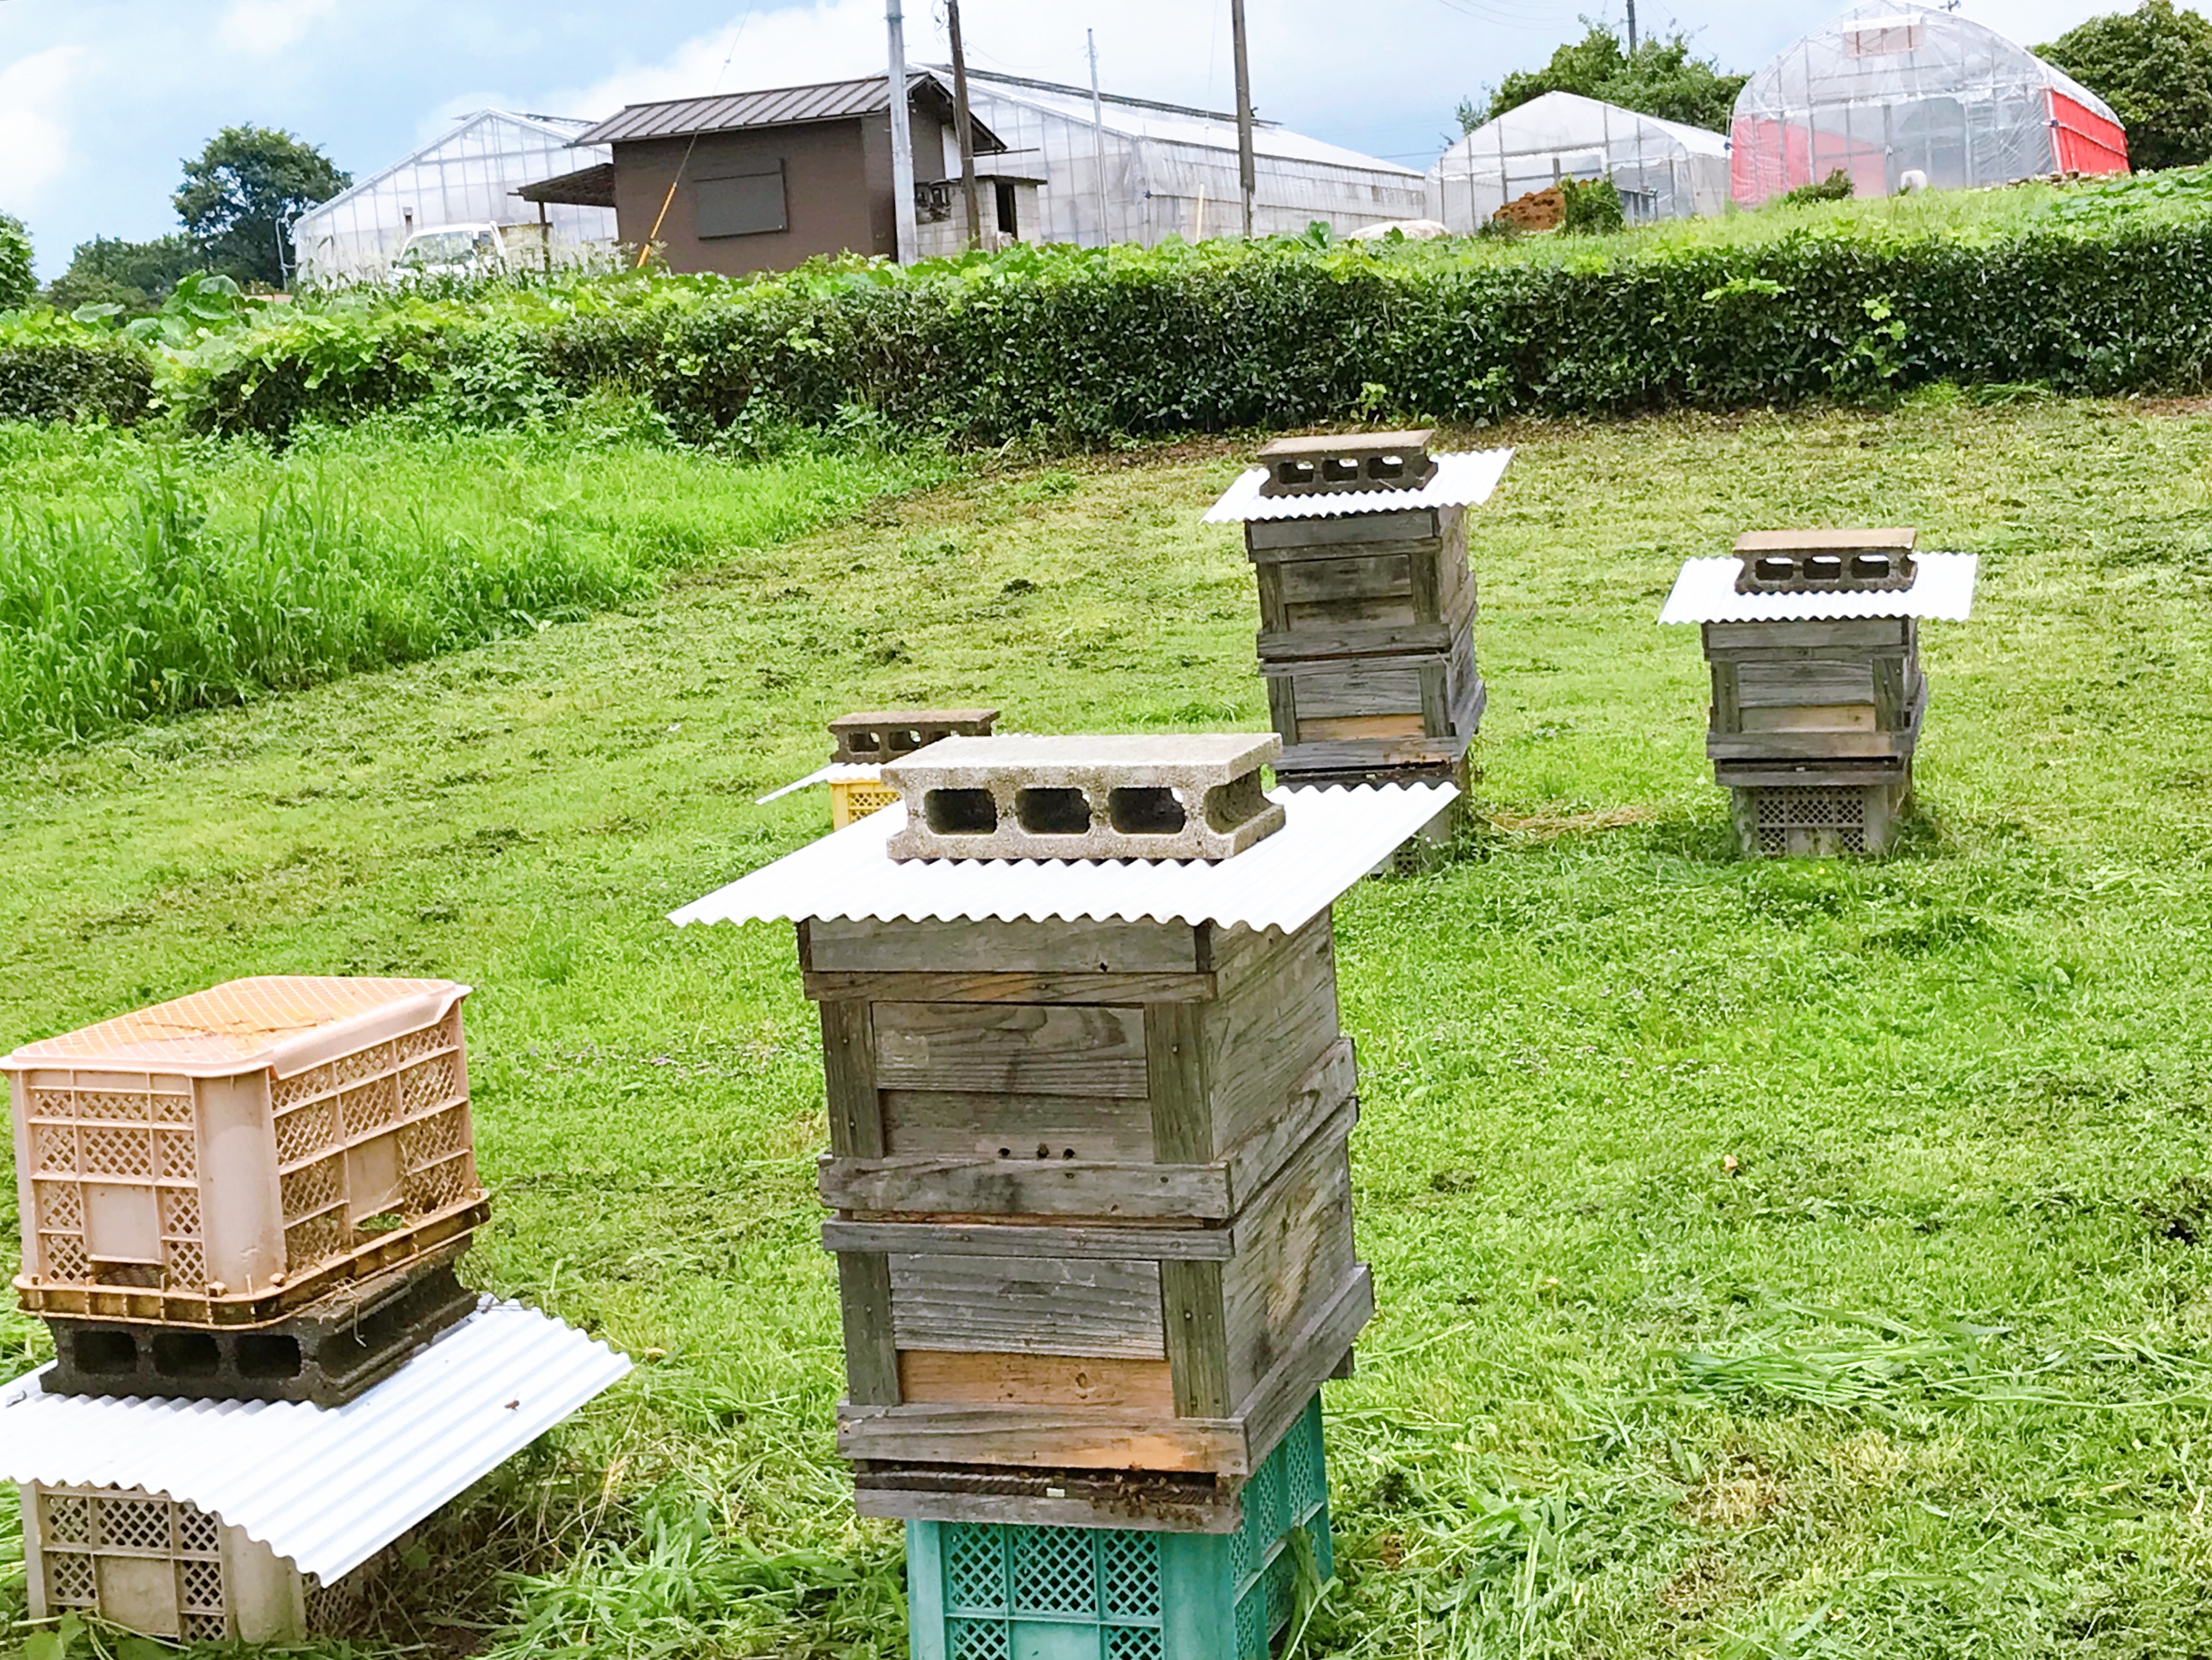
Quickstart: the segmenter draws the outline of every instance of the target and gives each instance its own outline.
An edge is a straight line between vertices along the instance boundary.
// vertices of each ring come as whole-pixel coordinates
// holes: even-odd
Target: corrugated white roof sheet
[[[892,860],[884,844],[906,822],[903,806],[889,806],[676,911],[676,924],[828,919],[890,921],[1148,921],[1295,930],[1320,912],[1458,796],[1450,785],[1273,791],[1285,810],[1285,826],[1248,851],[1221,861]]]
[[[44,1394],[35,1372],[0,1389],[0,1474],[10,1481],[143,1489],[210,1511],[329,1584],[627,1374],[632,1363],[605,1345],[539,1313],[513,1304],[494,1304],[451,1329],[398,1371],[345,1406],[327,1410],[307,1404],[70,1396]]]
[[[756,799],[756,805],[763,805],[782,796],[814,785],[842,782],[875,782],[880,781],[880,767],[878,763],[831,763],[803,777]]]
[[[1437,471],[1427,484],[1418,490],[1379,490],[1267,497],[1259,494],[1267,475],[1265,468],[1249,469],[1237,479],[1204,516],[1204,523],[1223,523],[1292,520],[1455,506],[1477,506],[1490,499],[1514,454],[1510,447],[1487,451],[1436,454]]]
[[[1971,612],[1979,557],[1973,554],[1924,552],[1916,555],[1917,574],[1911,587],[1885,592],[1737,593],[1735,585],[1742,565],[1735,556],[1690,560],[1683,568],[1660,616],[1661,624],[1893,617],[1965,620]]]

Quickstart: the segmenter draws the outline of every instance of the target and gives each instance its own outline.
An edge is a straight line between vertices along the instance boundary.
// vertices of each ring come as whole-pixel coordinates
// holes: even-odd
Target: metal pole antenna
[[[1109,220],[1109,204],[1104,167],[1104,131],[1094,30],[1086,27],[1086,41],[1090,63],[1094,120],[1094,159],[1099,207],[1099,234],[1102,246],[1112,241]]]
[[[961,161],[963,189],[967,220],[969,246],[981,246],[981,228],[974,153],[972,118],[970,110],[961,27],[959,0],[947,0],[948,21],[955,84],[956,129]]]
[[[1256,185],[1256,178],[1246,30],[1243,0],[1231,0],[1239,148],[1239,176],[1243,203],[1243,234],[1248,240],[1254,233],[1254,199]]]
[[[888,35],[890,108],[896,260],[904,265],[918,258],[918,234],[915,195],[915,178],[901,0],[887,0],[886,21]]]

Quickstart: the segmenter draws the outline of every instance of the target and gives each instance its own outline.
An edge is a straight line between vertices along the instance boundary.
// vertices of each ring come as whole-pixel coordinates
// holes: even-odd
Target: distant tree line
[[[346,189],[352,180],[320,149],[285,131],[248,125],[225,128],[210,140],[198,157],[184,161],[181,185],[172,198],[181,229],[147,241],[99,236],[76,247],[68,270],[47,290],[52,304],[67,311],[88,305],[115,305],[129,314],[150,311],[189,272],[205,271],[227,276],[245,287],[275,290],[285,287],[290,273],[289,227],[297,215]],[[0,239],[0,298],[6,295],[4,239]]]
[[[2135,10],[2094,17],[2036,51],[2039,56],[2070,75],[2111,105],[2128,131],[2130,163],[2139,172],[2212,161],[2212,21],[2170,0],[2144,0]],[[1510,74],[1480,99],[1462,99],[1455,113],[1464,133],[1551,91],[1571,92],[1668,120],[1723,132],[1729,129],[1735,101],[1748,79],[1694,53],[1682,32],[1640,40],[1632,54],[1613,26],[1584,19],[1584,36],[1559,46],[1542,68]]]

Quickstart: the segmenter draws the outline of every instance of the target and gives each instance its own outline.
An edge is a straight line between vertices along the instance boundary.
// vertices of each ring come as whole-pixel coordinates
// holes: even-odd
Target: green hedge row
[[[118,424],[132,423],[144,416],[153,396],[154,370],[151,357],[137,344],[118,337],[13,337],[0,333],[0,421],[105,420]]]
[[[2040,228],[1993,240],[1811,231],[1764,241],[1501,259],[1464,246],[1370,250],[1281,242],[1096,251],[1030,250],[902,272],[833,269],[745,284],[678,278],[549,295],[295,308],[196,352],[164,394],[198,428],[280,435],[304,417],[343,423],[377,410],[434,399],[445,413],[489,425],[524,422],[609,386],[647,396],[682,433],[698,435],[750,423],[826,423],[861,405],[899,427],[971,443],[1043,435],[1085,443],[1129,434],[1307,423],[1364,413],[1464,421],[1523,413],[1616,413],[1674,405],[1728,407],[1864,397],[1927,381],[2031,382],[2092,394],[2202,385],[2212,371],[2212,217],[2118,228]]]

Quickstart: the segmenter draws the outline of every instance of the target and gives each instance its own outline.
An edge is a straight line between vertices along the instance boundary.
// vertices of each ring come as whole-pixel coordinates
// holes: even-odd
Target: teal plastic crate
[[[1314,1571],[1324,1581],[1334,1572],[1319,1395],[1243,1489],[1243,1525],[1229,1535],[1013,1524],[909,1522],[907,1529],[911,1660],[1267,1660],[1271,1643],[1294,1611],[1301,1554],[1295,1535],[1304,1533]]]

